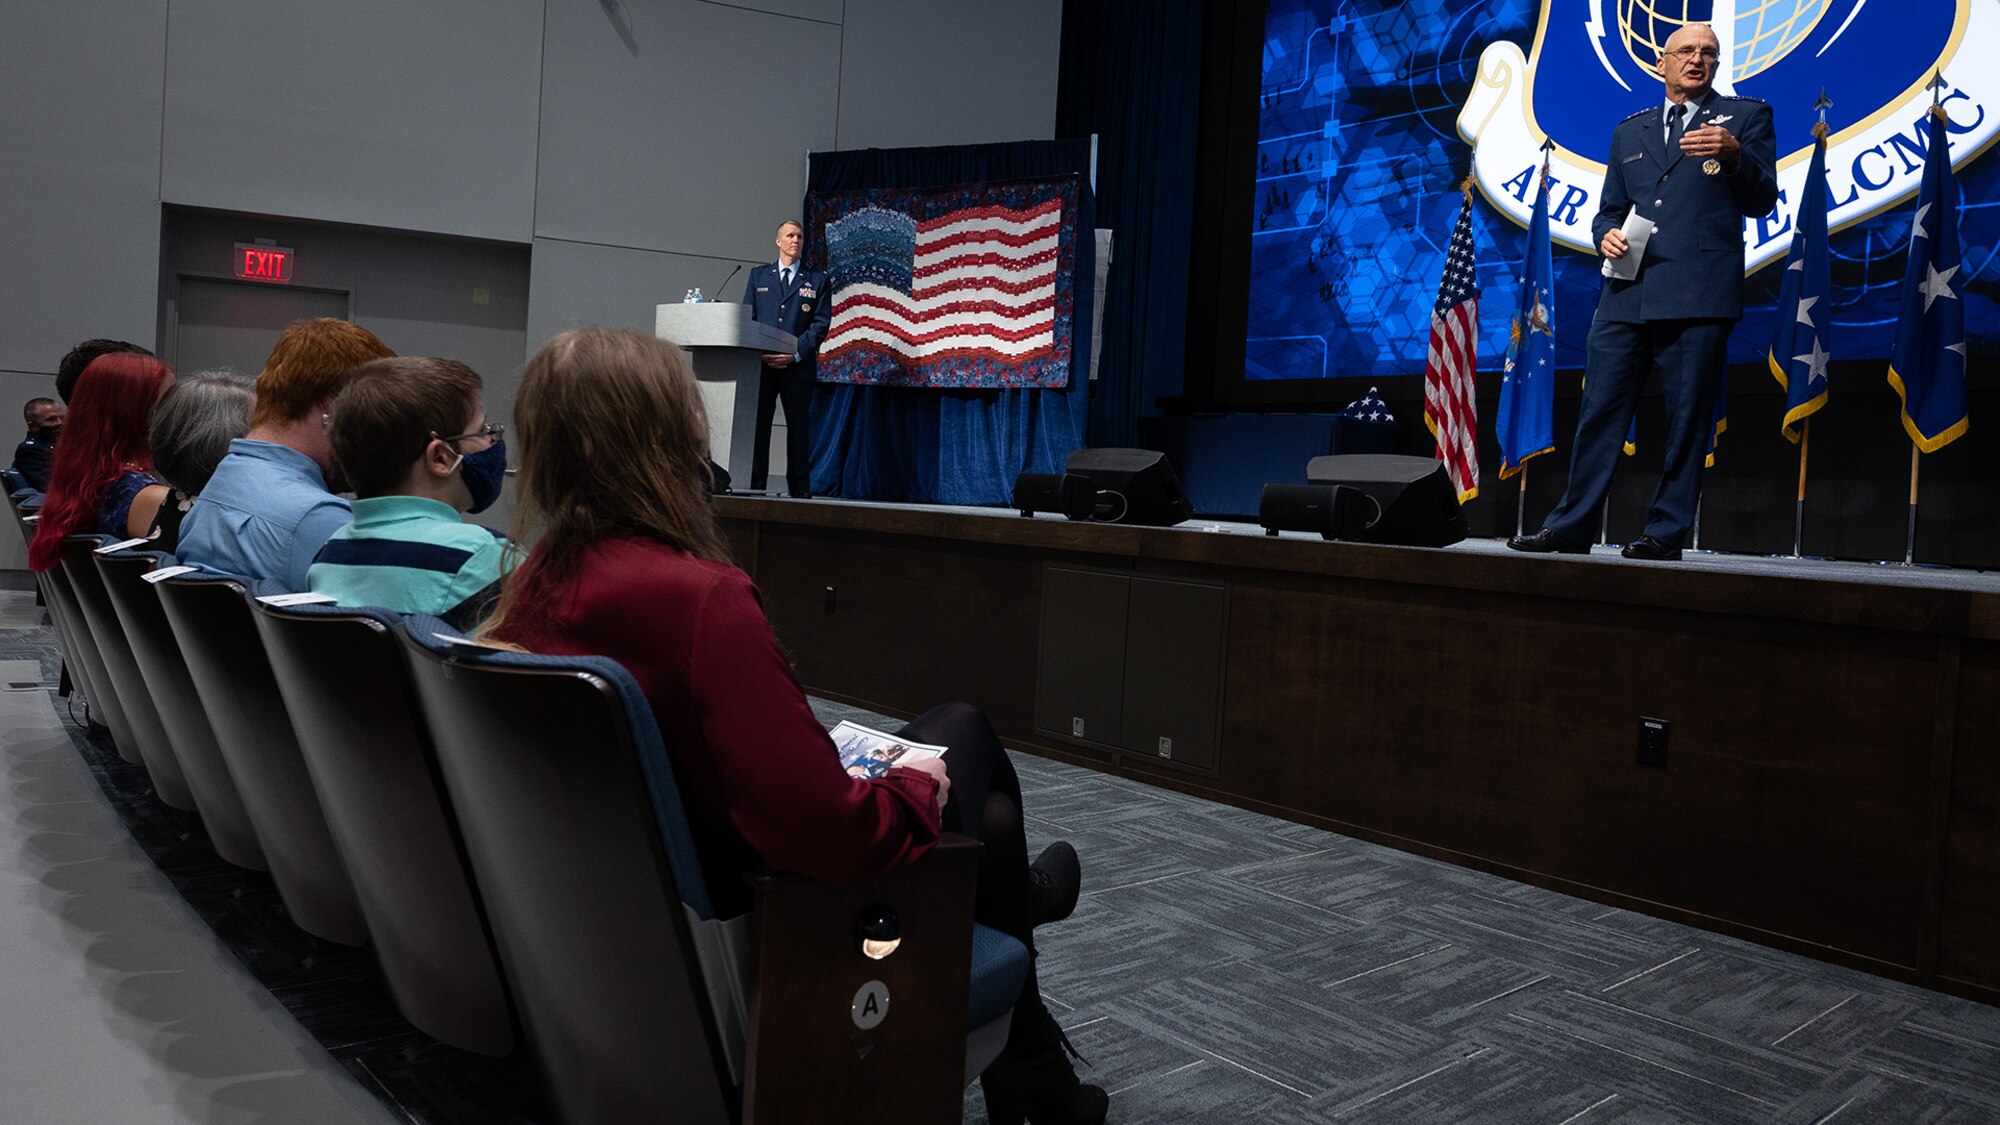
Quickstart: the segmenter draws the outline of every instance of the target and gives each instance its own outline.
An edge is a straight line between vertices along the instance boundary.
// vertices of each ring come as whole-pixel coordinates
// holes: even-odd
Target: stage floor
[[[1679,563],[1641,562],[1622,558],[1617,544],[1595,546],[1588,555],[1559,556],[1563,560],[1623,567],[1637,567],[1926,589],[2000,593],[2000,571],[1985,571],[1924,564],[1911,565],[1804,557],[1751,555],[1689,550]],[[794,500],[786,497],[731,496],[735,499],[803,508],[829,505],[892,512],[920,512],[1014,520],[1022,519],[1016,509],[988,506],[911,504],[835,499]],[[1197,518],[1169,529],[1146,528],[1190,535],[1213,535],[1271,539],[1258,524]],[[1506,549],[1504,539],[1470,538],[1447,548],[1395,547],[1388,549],[1425,553],[1440,551],[1517,559],[1525,563],[1547,560]],[[1321,541],[1312,533],[1284,532],[1276,537],[1288,541]],[[1071,524],[1061,515],[1040,513],[1030,518],[1039,523]]]

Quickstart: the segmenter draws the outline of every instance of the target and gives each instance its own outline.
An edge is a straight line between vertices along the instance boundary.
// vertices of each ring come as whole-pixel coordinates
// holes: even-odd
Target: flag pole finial
[[[1825,140],[1830,132],[1827,120],[1827,110],[1834,104],[1827,91],[1823,88],[1813,107],[1817,114],[1817,121],[1812,131],[1813,135],[1820,140]]]

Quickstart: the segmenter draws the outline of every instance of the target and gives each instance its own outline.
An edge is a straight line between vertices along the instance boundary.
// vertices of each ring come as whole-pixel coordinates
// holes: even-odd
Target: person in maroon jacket
[[[586,329],[558,334],[529,361],[512,413],[522,448],[514,541],[536,544],[507,580],[483,635],[536,653],[606,656],[628,669],[651,703],[681,785],[698,850],[725,914],[749,906],[741,871],[762,866],[840,883],[869,878],[916,860],[947,830],[973,835],[987,845],[979,865],[975,918],[1034,947],[1034,927],[1069,916],[1077,900],[1080,872],[1074,849],[1060,842],[1027,863],[1019,780],[984,714],[964,703],[941,705],[912,722],[898,736],[949,747],[945,757],[888,769],[880,779],[849,778],[770,629],[757,589],[732,565],[704,493],[708,429],[691,367],[674,344],[626,330]],[[1106,1093],[1078,1081],[1066,1055],[1067,1040],[1043,1002],[1031,967],[1003,1052],[981,1078],[994,1122],[1100,1122],[1106,1114]]]

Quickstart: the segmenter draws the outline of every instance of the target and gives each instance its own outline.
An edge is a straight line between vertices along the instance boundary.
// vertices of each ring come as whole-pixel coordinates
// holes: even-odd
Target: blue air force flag
[[[1902,423],[1914,443],[1925,452],[1934,452],[1962,435],[1969,426],[1966,381],[1966,348],[1963,325],[1961,250],[1957,220],[1958,189],[1950,166],[1945,115],[1941,108],[1932,108],[1924,167],[1911,234],[1909,257],[1902,285],[1901,311],[1888,380],[1902,398]]]
[[[1505,479],[1519,472],[1527,460],[1554,450],[1553,413],[1554,391],[1553,272],[1549,219],[1547,166],[1545,162],[1536,195],[1506,357],[1495,431],[1501,451],[1500,478]]]
[[[1831,295],[1827,222],[1826,125],[1815,127],[1816,140],[1797,215],[1796,227],[1777,305],[1777,326],[1767,357],[1769,369],[1787,395],[1781,430],[1792,443],[1800,441],[1803,421],[1826,404],[1828,393],[1827,367],[1830,356],[1830,307]]]

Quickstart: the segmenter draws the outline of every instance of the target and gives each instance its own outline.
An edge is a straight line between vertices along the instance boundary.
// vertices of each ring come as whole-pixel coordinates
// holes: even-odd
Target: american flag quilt
[[[918,189],[875,189],[816,196],[811,202],[809,242],[819,249],[833,282],[831,324],[817,354],[818,379],[823,382],[937,388],[1063,388],[1072,373],[1077,180],[1069,175],[1058,179],[996,182]]]

